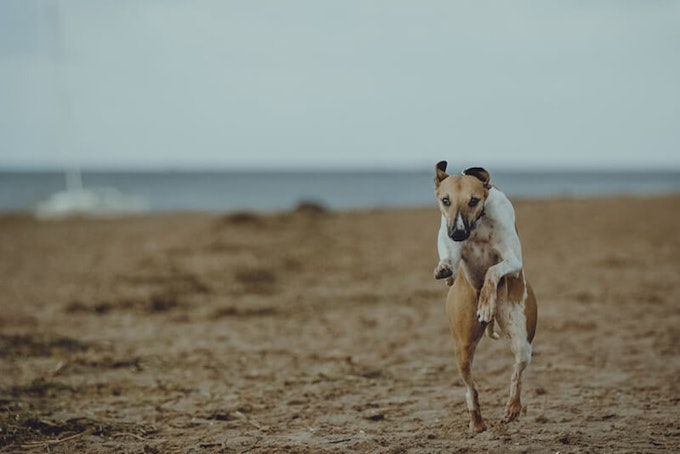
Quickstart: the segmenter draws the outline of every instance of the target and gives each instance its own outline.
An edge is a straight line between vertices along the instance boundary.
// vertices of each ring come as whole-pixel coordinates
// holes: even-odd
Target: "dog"
[[[490,337],[500,337],[495,331],[495,324],[499,326],[502,335],[509,340],[514,359],[510,388],[510,396],[505,409],[504,422],[516,420],[523,408],[520,399],[522,374],[531,361],[533,340],[537,322],[537,305],[535,295],[524,274],[520,241],[516,227],[514,209],[505,194],[490,184],[490,173],[480,167],[467,168],[461,175],[447,175],[447,161],[440,161],[435,167],[435,193],[441,213],[441,222],[438,237],[438,251],[440,260],[434,271],[435,279],[446,279],[450,286],[446,303],[446,310],[454,340],[457,366],[466,389],[466,401],[470,416],[470,430],[476,434],[487,429],[481,414],[477,391],[471,375],[471,368],[476,347],[485,330]]]

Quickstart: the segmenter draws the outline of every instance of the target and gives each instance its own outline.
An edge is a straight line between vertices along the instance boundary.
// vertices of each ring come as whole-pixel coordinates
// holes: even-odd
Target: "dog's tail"
[[[500,338],[500,334],[496,331],[495,326],[495,319],[492,319],[487,325],[485,331],[486,335],[490,338],[496,340]]]

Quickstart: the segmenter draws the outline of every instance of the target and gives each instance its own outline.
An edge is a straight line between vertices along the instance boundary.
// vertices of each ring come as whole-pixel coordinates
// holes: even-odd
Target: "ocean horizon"
[[[179,171],[97,171],[85,170],[81,172],[83,188],[115,188],[125,195],[132,195],[144,198],[150,212],[206,211],[217,212],[250,211],[281,211],[288,210],[303,202],[313,202],[334,210],[372,208],[389,208],[434,206],[433,189],[433,171],[320,170],[249,171],[203,170]],[[492,171],[492,182],[512,199],[534,199],[628,195],[680,194],[680,170],[603,171],[549,170],[524,171],[514,170]],[[33,212],[39,202],[46,200],[50,195],[66,189],[66,177],[63,171],[14,171],[0,170],[0,212]]]

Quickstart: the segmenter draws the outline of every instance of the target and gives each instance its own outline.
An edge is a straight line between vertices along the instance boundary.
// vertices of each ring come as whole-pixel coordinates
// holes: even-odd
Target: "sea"
[[[314,203],[333,210],[434,206],[432,171],[367,171],[85,171],[81,173],[83,186],[87,188],[114,187],[124,194],[143,197],[150,212],[171,212],[194,211],[221,212],[249,211],[272,212],[289,210],[303,203]],[[680,169],[652,171],[496,171],[492,173],[492,182],[512,199],[535,199],[624,195],[680,194]],[[0,212],[32,212],[40,201],[46,200],[50,195],[66,188],[65,173],[60,171],[0,171]]]

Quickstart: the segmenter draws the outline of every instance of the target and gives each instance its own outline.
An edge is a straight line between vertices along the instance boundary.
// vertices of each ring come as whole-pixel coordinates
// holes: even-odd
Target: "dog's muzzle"
[[[466,240],[470,235],[471,230],[471,226],[467,223],[459,211],[455,218],[454,224],[449,227],[449,237],[454,241],[460,242]]]

